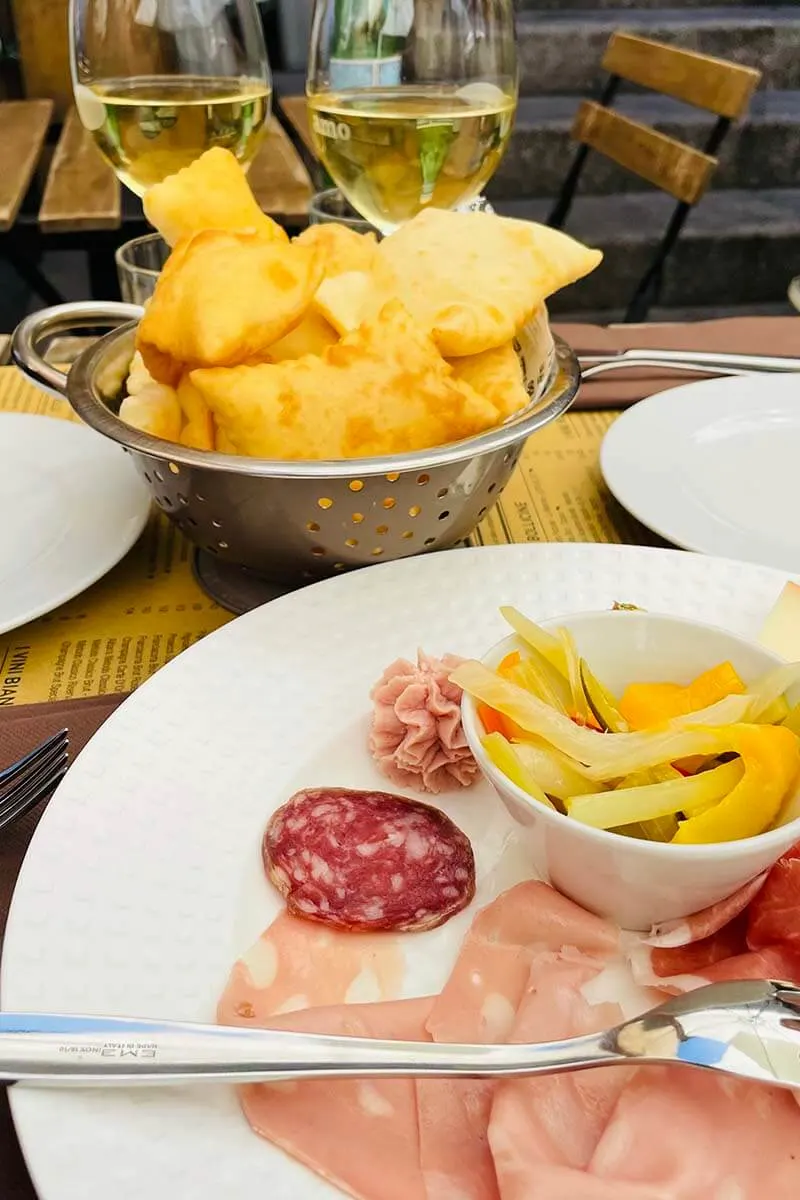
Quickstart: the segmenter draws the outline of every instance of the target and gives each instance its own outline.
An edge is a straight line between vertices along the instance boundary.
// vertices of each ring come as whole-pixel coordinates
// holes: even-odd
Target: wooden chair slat
[[[313,190],[311,180],[303,163],[287,135],[276,119],[272,118],[260,148],[248,172],[249,183],[262,209],[271,216],[306,217]]]
[[[72,88],[69,61],[68,20],[68,0],[11,0],[19,51],[19,56],[26,97],[50,97],[55,101],[56,114],[59,118],[67,112],[72,102]]]
[[[53,109],[52,101],[43,99],[26,101],[8,101],[0,103],[0,160],[2,167],[0,174],[0,231],[5,232],[12,227],[31,180],[44,144]]]
[[[696,149],[591,101],[584,101],[577,112],[572,132],[574,139],[598,151],[633,173],[687,204],[695,204],[705,192],[717,163],[716,159]]]
[[[282,97],[279,102],[280,108],[305,145],[311,153],[315,160],[317,157],[317,152],[311,136],[308,113],[307,100],[305,96]]]
[[[72,108],[66,118],[49,171],[39,214],[40,228],[47,233],[119,229],[121,222],[121,206],[120,185],[114,172],[102,157],[91,136],[82,125],[76,110]]]
[[[611,36],[602,61],[603,68],[609,73],[646,88],[665,94],[722,117],[736,119],[743,115],[761,78],[761,71],[702,54],[669,46],[620,31]]]

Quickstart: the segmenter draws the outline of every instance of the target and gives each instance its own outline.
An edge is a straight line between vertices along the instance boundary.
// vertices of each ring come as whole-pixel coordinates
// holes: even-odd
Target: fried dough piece
[[[447,443],[478,433],[497,423],[499,416],[496,407],[465,384],[457,381],[431,341],[397,301],[388,303],[377,316],[325,352],[322,359],[308,357],[290,362],[192,372],[191,378],[214,415],[220,433],[239,453],[266,459],[342,459],[396,453]]]
[[[146,217],[171,247],[181,239],[203,230],[254,231],[265,241],[287,242],[288,238],[284,230],[261,210],[248,184],[245,173],[233,154],[222,147],[212,147],[191,164],[148,189],[143,202]]]
[[[321,280],[322,267],[318,251],[292,243],[264,242],[256,234],[204,231],[179,244],[164,270],[137,332],[137,347],[148,371],[158,381],[174,386],[186,368],[231,365],[263,357],[270,346],[299,324]]]
[[[372,275],[364,271],[352,271],[330,278],[325,278],[319,287],[313,301],[313,307],[332,326],[342,335],[354,331],[369,312],[370,308],[375,308],[375,285]]]
[[[590,249],[561,232],[532,222],[502,218],[492,214],[427,209],[381,242],[373,275],[378,296],[396,295],[431,336],[443,355],[453,357],[477,354],[509,342],[548,296],[592,271],[602,259],[602,252]]]
[[[185,446],[202,450],[215,450],[215,429],[212,415],[201,393],[195,388],[187,374],[182,377],[177,389],[177,398],[182,412],[183,424],[180,435],[180,441]]]
[[[295,244],[318,251],[322,260],[324,277],[320,287],[324,287],[327,278],[337,278],[355,271],[368,271],[374,263],[378,243],[373,234],[362,235],[344,226],[328,224],[310,226],[294,239]],[[348,324],[345,328],[330,321],[321,307],[314,304],[298,326],[282,339],[269,347],[267,356],[270,361],[275,362],[298,358],[308,354],[322,355],[327,348],[338,341],[339,334],[356,326]]]
[[[153,382],[140,389],[136,394],[126,396],[120,405],[119,417],[134,428],[158,438],[173,442],[179,442],[182,422],[181,409],[174,389]]]
[[[323,256],[325,278],[331,278],[353,271],[362,271],[369,272],[376,261],[378,245],[375,235],[371,233],[361,234],[345,226],[334,223],[311,225],[294,239],[299,244],[319,249]]]
[[[312,307],[305,315],[299,324],[281,339],[269,346],[266,357],[273,362],[299,358],[308,354],[320,356],[340,339],[338,333],[324,317]]]
[[[475,355],[452,359],[450,363],[456,378],[469,384],[472,388],[495,404],[503,420],[528,405],[530,398],[524,383],[522,365],[513,342],[507,342],[503,346]]]

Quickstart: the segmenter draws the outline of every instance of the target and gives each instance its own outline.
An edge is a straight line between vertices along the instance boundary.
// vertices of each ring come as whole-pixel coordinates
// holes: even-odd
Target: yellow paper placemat
[[[472,544],[491,545],[519,542],[597,542],[664,546],[663,541],[641,525],[617,504],[606,488],[599,468],[599,450],[604,434],[620,413],[606,410],[601,412],[571,412],[534,435],[526,445],[517,468],[500,501],[489,513],[473,536]]]
[[[100,582],[56,611],[0,638],[0,706],[92,696],[131,690],[183,649],[233,618],[204,594],[191,573],[192,547],[167,518],[154,512],[142,537],[125,559]],[[593,541],[653,544],[658,541],[615,504],[604,488],[597,463],[601,438],[617,414],[607,411],[600,413],[573,412],[535,435],[524,450],[520,465],[499,503],[486,517],[471,541],[479,545],[532,541]],[[75,419],[66,403],[50,397],[29,384],[14,367],[0,368],[0,411],[28,412],[63,419]],[[2,467],[2,442],[0,438],[0,471]]]
[[[0,706],[84,697],[131,690],[181,650],[233,617],[209,599],[193,579],[190,544],[162,514],[154,512],[141,538],[125,559],[96,585],[48,615],[0,637]],[[32,387],[14,367],[0,368],[0,412],[24,412],[63,419],[75,419],[68,405]],[[2,472],[2,442],[0,438],[0,468]]]

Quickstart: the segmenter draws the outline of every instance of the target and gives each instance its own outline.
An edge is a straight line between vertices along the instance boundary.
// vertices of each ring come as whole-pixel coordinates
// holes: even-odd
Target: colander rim
[[[555,350],[555,371],[543,394],[526,409],[504,424],[470,438],[405,454],[341,460],[265,460],[190,448],[155,437],[130,426],[110,410],[97,385],[98,374],[119,352],[121,342],[132,337],[138,324],[134,321],[106,334],[81,353],[72,366],[67,379],[67,397],[74,410],[88,425],[130,451],[186,468],[219,471],[255,478],[345,478],[429,470],[504,450],[527,438],[565,413],[574,401],[580,387],[581,373],[577,357],[567,342],[556,334],[552,334]]]

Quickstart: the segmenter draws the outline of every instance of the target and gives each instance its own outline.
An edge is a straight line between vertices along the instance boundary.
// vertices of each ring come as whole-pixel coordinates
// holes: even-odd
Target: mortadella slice
[[[413,1079],[312,1081],[249,1085],[240,1089],[242,1108],[253,1129],[357,1200],[427,1200],[420,1164],[415,1085]],[[422,999],[299,1011],[270,1022],[271,1028],[396,1040],[429,1041],[424,1028],[431,1001]]]
[[[477,915],[466,937],[456,965],[440,996],[435,1000],[426,1027],[435,1042],[504,1042],[516,1038],[517,1011],[530,980],[532,964],[539,956],[551,957],[566,944],[587,948],[603,959],[619,953],[619,937],[617,928],[589,914],[539,881],[528,881],[510,889]],[[417,1087],[419,1109],[421,1162],[430,1200],[493,1200],[498,1196],[496,1174],[488,1137],[490,1113],[497,1083],[485,1080],[459,1081],[419,1080]],[[590,973],[602,969],[602,960]]]
[[[670,1200],[794,1200],[800,1193],[800,1109],[788,1091],[677,1068],[640,1068],[621,1096],[590,1164],[590,1173],[622,1189],[634,1185],[642,1191],[633,1194]],[[576,1189],[572,1200],[584,1200],[584,1192]]]
[[[378,1001],[394,998],[400,990],[404,968],[404,960],[398,940],[385,934],[355,936],[318,926],[282,913],[234,965],[218,1005],[217,1019],[220,1024],[260,1027],[269,1024],[274,1016],[301,1009],[339,1004]]]

